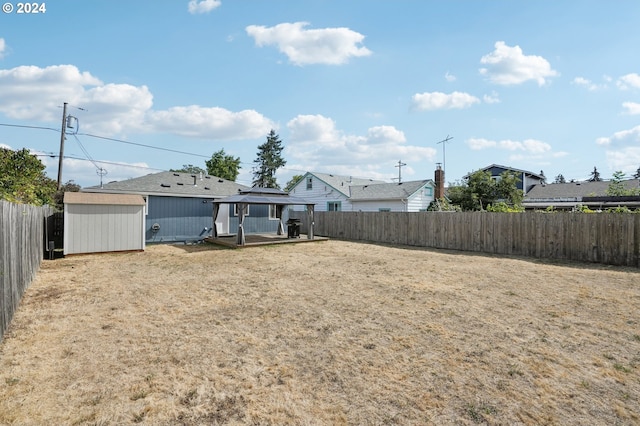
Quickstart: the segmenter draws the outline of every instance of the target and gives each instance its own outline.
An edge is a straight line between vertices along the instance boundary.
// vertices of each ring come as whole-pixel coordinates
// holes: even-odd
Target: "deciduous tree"
[[[44,171],[46,167],[36,156],[31,154],[29,150],[25,148],[21,150],[15,151],[5,148],[0,148],[0,198],[13,202],[28,204],[39,205],[52,204],[54,194],[57,189],[57,182],[46,176]]]
[[[226,154],[224,148],[212,154],[212,158],[206,161],[206,165],[208,174],[214,176],[232,181],[236,180],[239,173],[240,165],[240,159],[241,158]]]

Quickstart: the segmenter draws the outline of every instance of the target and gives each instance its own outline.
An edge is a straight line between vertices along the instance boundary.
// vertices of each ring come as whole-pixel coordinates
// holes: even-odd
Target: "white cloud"
[[[486,95],[486,93],[483,97],[483,102],[487,104],[492,104],[499,103],[501,102],[497,93],[497,92],[493,91],[490,95]]]
[[[0,58],[1,60],[4,56],[4,53],[6,49],[6,44],[4,38],[0,38]]]
[[[364,46],[360,46],[365,36],[347,28],[304,29],[309,23],[303,22],[295,23],[284,23],[271,27],[253,25],[246,27],[246,31],[249,36],[253,37],[257,46],[274,45],[289,58],[294,65],[321,64],[337,65],[345,63],[352,57],[370,56],[371,51]]]
[[[601,137],[596,140],[596,144],[605,146],[614,145],[612,144],[620,145],[631,144],[636,145],[640,144],[640,125],[635,127],[627,130],[620,131],[615,133],[609,137]]]
[[[640,146],[631,146],[633,147],[628,147],[618,150],[611,150],[606,152],[606,156],[607,166],[612,170],[617,171],[619,170],[628,175],[633,175],[637,170],[640,163]]]
[[[210,12],[221,5],[221,0],[201,0],[199,1],[195,0],[191,0],[188,4],[188,9],[189,13],[194,14],[204,14]]]
[[[526,153],[536,155],[538,154],[549,153],[552,149],[551,145],[545,142],[532,139],[527,139],[523,141],[504,140],[498,141],[489,140],[481,138],[473,138],[466,141],[467,145],[473,150],[479,150],[491,148],[496,148],[511,151],[523,151]]]
[[[412,100],[412,107],[421,110],[457,109],[468,108],[474,104],[481,101],[477,98],[467,93],[458,92],[454,92],[450,94],[446,94],[441,92],[427,92],[413,95]]]
[[[395,162],[402,159],[406,162],[434,161],[436,150],[432,148],[408,145],[404,133],[392,126],[377,126],[370,128],[364,136],[348,135],[337,129],[334,120],[320,115],[299,115],[288,122],[289,138],[287,149],[288,158],[301,169],[381,179],[388,178],[392,173]],[[408,177],[415,173],[410,164],[403,171]]]
[[[640,115],[640,103],[632,102],[625,102],[622,104],[626,111],[625,113],[629,115]]]
[[[602,88],[606,88],[606,85],[599,85],[594,83],[590,80],[583,77],[577,77],[573,79],[572,84],[582,87],[583,87],[590,91],[595,91]]]
[[[550,63],[544,58],[540,56],[528,55],[524,55],[522,49],[518,46],[511,47],[506,45],[502,40],[495,43],[495,50],[481,58],[481,64],[485,65],[485,68],[480,68],[480,73],[488,78],[490,82],[501,85],[517,85],[532,80],[536,81],[540,87],[545,84],[548,78],[559,75],[556,71],[552,69]]]
[[[452,75],[448,72],[445,75],[445,80],[448,82],[455,82],[457,80],[456,76]]]
[[[90,132],[108,135],[136,132],[143,133],[168,132],[178,135],[211,140],[219,139],[226,140],[252,139],[263,135],[276,125],[256,111],[248,110],[233,112],[220,107],[178,106],[161,111],[153,110],[153,95],[146,86],[135,86],[127,84],[106,83],[87,72],[81,72],[74,65],[58,65],[44,68],[25,66],[0,71],[0,111],[10,118],[46,122],[58,122],[61,116],[60,99],[66,100],[70,105],[84,108],[86,112],[72,113],[78,116],[82,132]]]
[[[275,128],[275,124],[254,110],[245,110],[238,112],[234,112],[218,107],[203,107],[196,105],[182,107],[175,107],[162,111],[150,111],[147,115],[146,124],[151,126],[154,131],[165,132],[194,138],[232,140],[258,138],[269,132],[270,128]]]
[[[640,89],[640,74],[635,73],[631,73],[623,76],[618,79],[616,83],[618,87],[622,90],[636,89]]]

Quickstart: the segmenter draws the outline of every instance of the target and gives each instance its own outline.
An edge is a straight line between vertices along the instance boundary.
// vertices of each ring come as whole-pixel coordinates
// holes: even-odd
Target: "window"
[[[327,205],[327,211],[341,211],[341,201],[337,201],[333,202],[328,202]]]
[[[424,194],[427,196],[432,196],[433,194],[433,188],[429,186],[424,188]]]
[[[234,216],[239,216],[238,205],[239,204],[234,204]],[[250,206],[251,205],[247,205],[245,213],[245,216],[249,216]]]
[[[278,215],[279,211],[278,206],[274,204],[270,204],[272,205],[269,205],[269,219],[272,220],[276,220],[280,219],[280,216]]]
[[[308,177],[306,180],[306,189],[308,190],[312,190],[313,188],[313,181],[312,177]]]
[[[391,212],[391,209],[389,208],[379,208],[379,212]]]

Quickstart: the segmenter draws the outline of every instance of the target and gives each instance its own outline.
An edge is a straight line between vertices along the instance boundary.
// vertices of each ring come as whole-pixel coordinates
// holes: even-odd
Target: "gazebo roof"
[[[285,205],[312,205],[316,203],[302,198],[291,196],[288,193],[278,189],[272,188],[267,188],[255,187],[247,190],[239,190],[238,194],[229,196],[221,199],[217,199],[212,202],[215,204],[237,204],[241,203],[250,204],[262,204]]]

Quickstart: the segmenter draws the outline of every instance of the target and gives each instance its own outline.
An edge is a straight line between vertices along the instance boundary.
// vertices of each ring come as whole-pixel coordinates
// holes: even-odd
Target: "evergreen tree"
[[[240,165],[240,157],[234,157],[225,153],[224,148],[212,154],[212,158],[206,161],[206,165],[208,174],[214,176],[232,181],[235,181],[239,173]]]
[[[554,183],[566,183],[566,180],[562,173],[560,174],[555,177]]]
[[[588,178],[589,183],[590,182],[595,182],[602,181],[600,174],[597,170],[598,169],[594,166],[593,172],[592,170],[589,180]]]
[[[252,182],[253,186],[269,188],[280,188],[276,180],[275,174],[278,169],[284,166],[286,162],[282,157],[282,152],[284,148],[280,139],[273,129],[272,129],[268,135],[265,143],[259,146],[256,160],[254,160],[255,165],[253,173],[254,178]]]
[[[635,179],[640,179],[640,168],[639,166],[636,172],[633,176]]]

